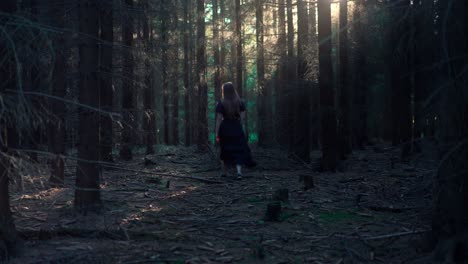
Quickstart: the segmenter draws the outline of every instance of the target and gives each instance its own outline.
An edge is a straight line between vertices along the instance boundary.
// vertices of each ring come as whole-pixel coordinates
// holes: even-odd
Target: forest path
[[[427,157],[420,156],[410,163],[395,162],[399,149],[381,145],[355,152],[343,165],[346,171],[332,174],[314,172],[299,163],[290,160],[281,152],[270,150],[255,150],[254,155],[259,163],[257,168],[245,171],[246,178],[240,181],[229,178],[220,179],[214,154],[198,154],[194,149],[163,147],[145,163],[142,155],[131,162],[116,162],[120,170],[107,170],[103,173],[102,192],[104,207],[102,214],[76,215],[73,210],[73,170],[68,171],[66,188],[50,189],[40,183],[46,178],[32,177],[25,184],[25,192],[12,194],[12,204],[18,229],[28,238],[24,255],[12,263],[259,263],[363,263],[370,262],[401,263],[424,257],[415,251],[415,244],[425,230],[429,229],[430,185],[436,162]],[[290,200],[284,203],[279,222],[264,221],[265,212],[275,190],[288,187]],[[299,175],[313,175],[315,187],[304,192]],[[157,173],[170,175],[191,176],[219,183],[209,183],[189,178],[159,177]],[[74,164],[70,163],[67,168],[74,169]]]

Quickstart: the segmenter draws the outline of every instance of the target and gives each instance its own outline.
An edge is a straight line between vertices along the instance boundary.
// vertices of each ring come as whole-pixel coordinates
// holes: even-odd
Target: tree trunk
[[[249,110],[248,106],[249,98],[249,92],[247,88],[247,78],[243,78],[243,87],[245,87],[244,96],[244,101],[246,109],[245,119],[244,122],[245,134],[247,141],[248,143],[250,138],[249,115]],[[247,76],[247,65],[245,64],[243,64],[243,76]],[[243,36],[245,36],[245,29],[243,29]],[[245,57],[243,58],[244,62],[246,60]]]
[[[12,173],[10,162],[7,155],[9,151],[9,136],[8,131],[13,131],[13,122],[3,115],[0,118],[0,261],[6,260],[10,257],[17,255],[20,244],[16,231],[10,208],[9,191],[9,179]],[[0,67],[0,80],[3,80],[0,84],[0,96],[3,96],[6,89],[17,90],[17,85],[16,66],[13,54],[5,37],[1,32],[0,45],[0,53],[3,57],[2,67]],[[16,12],[16,6],[17,4],[15,0],[5,0],[0,2],[0,12],[8,14],[12,14]],[[5,30],[9,19],[4,19],[0,22],[0,26]]]
[[[6,146],[1,146],[2,150],[1,149],[2,155],[0,165],[0,261],[6,260],[8,258],[17,254],[18,238],[15,226],[10,209],[9,192],[9,179],[11,171],[10,161],[4,155],[7,151]]]
[[[310,120],[311,124],[311,145],[312,149],[318,149],[319,147],[320,136],[319,135],[320,128],[319,105],[319,91],[316,79],[314,75],[313,80],[313,85],[311,89],[311,104],[310,108],[311,116]],[[316,12],[317,8],[316,3],[309,3],[309,14],[310,34],[311,38],[310,40],[312,48],[312,52],[315,58],[318,58],[318,52],[317,29],[317,25]]]
[[[274,8],[271,10],[272,14],[272,20],[273,33],[274,35],[278,35],[278,9],[276,8]],[[274,6],[277,6],[277,0],[272,0],[271,4]]]
[[[52,99],[49,104],[51,113],[54,115],[48,123],[49,135],[49,149],[55,156],[51,161],[51,174],[49,180],[52,186],[63,186],[64,182],[64,161],[62,155],[65,155],[65,139],[66,135],[65,126],[65,119],[64,117],[66,109],[63,101]],[[56,51],[52,75],[52,95],[60,98],[64,98],[66,94],[66,55],[66,49],[64,33],[58,33],[54,40],[54,46]],[[53,20],[52,25],[59,28],[63,28],[65,24],[65,3],[62,1],[50,8],[50,13]]]
[[[306,79],[307,66],[306,55],[307,46],[309,45],[308,30],[307,7],[306,3],[302,0],[297,0],[297,8],[298,12],[297,17],[298,37],[297,44],[297,67],[298,79],[297,86],[294,93],[295,94],[294,113],[294,129],[293,146],[292,144],[293,152],[296,156],[306,162],[310,162],[310,115],[308,109],[310,106],[310,91],[311,87],[309,83]]]
[[[172,134],[171,143],[174,145],[179,145],[179,103],[179,65],[179,32],[178,25],[179,27],[178,18],[179,20],[178,11],[179,6],[178,1],[174,1],[173,9],[172,13],[173,17],[172,29],[172,46],[173,51],[172,53],[174,62],[172,66],[172,113],[171,123],[172,127]]]
[[[240,0],[235,0],[235,23],[236,27],[235,32],[236,56],[236,77],[235,88],[236,88],[241,98],[243,95],[243,62],[242,39],[242,26],[241,7]]]
[[[415,57],[415,69],[420,69],[436,64],[435,55],[436,53],[435,46],[436,39],[434,35],[435,27],[434,18],[434,13],[435,3],[431,1],[424,1],[415,5],[416,10],[415,25],[415,40],[414,47],[416,52]],[[415,80],[414,103],[415,108],[414,112],[415,118],[415,132],[416,140],[422,137],[426,138],[435,136],[430,132],[429,125],[435,117],[434,111],[424,106],[426,99],[431,92],[433,92],[432,88],[434,87],[436,72],[433,67],[432,68],[420,71],[416,70],[415,75]]]
[[[192,116],[191,119],[191,142],[197,145],[198,139],[199,127],[198,120],[200,99],[198,96],[198,85],[199,77],[198,73],[197,54],[198,56],[197,49],[198,45],[197,41],[196,32],[198,26],[197,22],[198,18],[197,2],[190,1],[189,25],[190,27],[190,52],[191,56],[190,61],[191,63],[190,68],[193,73],[191,76],[190,80],[193,84],[190,88]]]
[[[29,75],[25,75],[30,78],[25,83],[30,85],[25,87],[25,90],[31,92],[41,92],[41,73],[41,62],[38,56],[30,58],[32,59],[26,63],[25,68],[29,71]],[[43,130],[42,124],[34,121],[36,120],[31,120],[33,124],[31,128],[24,132],[25,144],[28,149],[39,151],[39,144],[41,140]],[[33,23],[40,23],[39,18],[40,17],[39,10],[39,4],[38,0],[29,0],[27,3],[30,9],[29,18]],[[30,41],[29,50],[32,54],[39,54],[39,47],[46,44],[42,42],[39,30],[31,28],[31,32],[39,41]],[[41,112],[41,105],[44,101],[39,97],[32,97],[31,104],[33,111]],[[29,153],[28,155],[33,162],[38,162],[38,157],[37,153]]]
[[[336,141],[337,137],[336,124],[336,116],[334,102],[333,77],[333,73],[331,57],[331,49],[332,45],[331,40],[331,11],[330,0],[318,0],[318,30],[319,52],[319,68],[320,74],[319,78],[320,94],[321,128],[322,150],[322,169],[326,171],[335,171],[337,164],[337,150]]]
[[[214,70],[215,70],[213,83],[214,85],[214,98],[216,102],[221,99],[221,76],[220,53],[220,47],[219,26],[220,22],[218,14],[218,0],[212,0],[213,6],[213,48]]]
[[[294,57],[294,28],[293,11],[292,0],[286,0],[286,4],[287,4],[286,8],[287,12],[287,44],[288,54],[289,58]]]
[[[263,10],[263,0],[256,0],[256,29],[257,51],[257,89],[258,93],[257,98],[257,107],[258,117],[257,121],[258,141],[258,146],[265,147],[271,143],[269,139],[271,132],[267,124],[272,122],[271,118],[268,118],[267,114],[269,106],[268,103],[268,99],[265,84],[265,70],[264,47],[264,33]]]
[[[126,10],[127,16],[125,20],[123,21],[122,30],[124,46],[123,57],[123,72],[125,76],[123,83],[122,103],[123,121],[123,127],[121,143],[120,156],[123,160],[130,160],[133,158],[132,149],[132,142],[134,119],[134,102],[133,98],[134,80],[134,75],[133,44],[133,15],[132,11],[133,7],[133,0],[123,0]]]
[[[348,61],[349,63],[348,56],[348,13],[347,0],[341,0],[339,6],[340,6],[339,21],[340,27],[339,50],[339,87],[340,91],[339,98],[339,124],[338,128],[339,146],[339,157],[343,159],[349,154],[351,153],[351,139],[350,116],[350,108],[351,94],[349,91]]]
[[[436,26],[437,40],[433,44],[437,49],[435,61],[442,65],[437,68],[434,76],[441,76],[444,84],[441,95],[440,108],[437,114],[437,121],[441,125],[436,139],[440,142],[441,149],[444,156],[438,168],[438,172],[435,181],[432,226],[432,239],[436,246],[434,254],[438,263],[466,263],[468,259],[468,229],[466,223],[468,216],[468,187],[466,183],[468,167],[466,160],[468,159],[468,95],[466,87],[468,76],[466,71],[468,48],[468,4],[464,1],[457,0],[453,1],[437,1],[435,13],[439,15]],[[435,89],[441,89],[436,82]]]
[[[287,128],[288,127],[287,104],[286,96],[287,96],[286,90],[287,86],[286,74],[287,66],[286,68],[287,55],[287,51],[286,47],[287,43],[286,34],[286,29],[285,0],[278,0],[278,28],[279,33],[277,47],[280,55],[280,59],[278,65],[278,74],[276,88],[276,115],[278,120],[276,123],[276,135],[278,143],[282,146],[284,146],[288,143],[288,139]]]
[[[207,108],[208,86],[205,77],[206,68],[205,49],[205,9],[204,0],[198,0],[197,3],[197,69],[198,81],[197,85],[199,102],[198,109],[198,120],[197,124],[198,128],[197,135],[197,145],[200,150],[206,150],[208,146],[208,131]]]
[[[355,70],[354,83],[354,94],[357,96],[353,97],[356,111],[355,112],[353,130],[354,139],[356,147],[362,150],[368,141],[367,130],[367,116],[368,106],[367,99],[368,95],[367,72],[367,58],[364,27],[362,12],[364,5],[364,1],[357,1],[354,17],[357,22],[356,25],[356,36],[357,42],[356,55],[356,61],[354,66]]]
[[[450,84],[444,87],[441,103],[440,121],[443,125],[440,130],[442,146],[448,146],[443,158],[439,165],[434,184],[433,210],[430,243],[434,250],[435,263],[468,263],[468,228],[466,222],[468,218],[468,187],[467,183],[468,173],[468,126],[468,94],[466,90],[466,82],[467,78],[466,67],[468,60],[465,56],[468,52],[468,24],[466,20],[468,13],[468,4],[464,1],[437,1],[437,14],[441,14],[438,27],[439,33],[437,42],[439,59],[444,62],[438,73],[448,78],[443,81]],[[451,58],[461,58],[456,61]]]
[[[384,59],[390,63],[385,63],[384,70],[384,94],[385,98],[384,100],[384,104],[383,121],[384,119],[383,128],[383,139],[388,142],[392,142],[393,138],[393,125],[392,100],[393,90],[391,78],[392,74],[392,63],[393,49],[391,40],[392,38],[392,27],[388,26],[382,33],[382,38],[386,40],[383,46],[384,51],[383,54]],[[356,107],[353,107],[353,117],[355,116],[354,113],[356,110],[357,104]],[[353,141],[356,137],[353,133]],[[355,119],[352,119],[353,123],[355,122]],[[353,89],[355,89],[353,81]],[[352,131],[354,134],[355,130]]]
[[[218,13],[218,0],[213,0],[213,44],[214,72],[215,70],[213,83],[214,85],[214,98],[215,102],[221,101],[221,95],[222,95],[221,91],[222,85],[221,74],[222,70],[220,50],[220,40],[219,31],[220,21]],[[210,111],[214,111],[215,121],[215,125],[214,130],[216,127],[216,121],[217,123],[216,114],[216,107],[212,107],[214,108]],[[221,46],[224,46],[222,42],[221,41]],[[216,135],[214,132],[214,138]],[[221,4],[224,5],[224,3]],[[225,52],[225,50],[222,51]]]
[[[75,207],[80,210],[97,209],[100,205],[100,171],[99,166],[96,162],[99,158],[99,112],[84,109],[79,112],[79,131],[80,143],[78,147],[78,159],[76,174]],[[79,31],[83,38],[79,47],[79,104],[97,108],[99,105],[99,81],[98,66],[99,60],[98,31],[99,15],[97,3],[92,0],[80,0],[78,4],[79,20]]]
[[[286,121],[285,131],[287,136],[288,147],[288,151],[294,153],[294,144],[295,140],[294,136],[296,124],[295,114],[294,111],[296,104],[295,100],[297,92],[297,67],[296,58],[294,55],[294,22],[292,0],[286,0],[287,20],[287,49],[288,51],[286,67],[285,99],[286,99],[284,107],[285,107],[286,113],[285,112],[286,117],[285,121]]]
[[[236,75],[236,71],[237,67],[236,62],[237,44],[236,39],[236,35],[235,33],[236,29],[235,20],[236,22],[235,5],[235,1],[229,1],[229,17],[230,21],[229,26],[229,31],[231,32],[229,42],[230,40],[230,53],[229,74],[228,78],[233,84],[235,88],[236,86],[236,81],[237,83]]]
[[[184,93],[184,106],[185,118],[184,122],[185,128],[185,146],[189,146],[191,143],[191,118],[192,112],[190,106],[190,95],[192,88],[190,82],[190,70],[191,72],[190,61],[191,57],[189,53],[190,49],[189,48],[189,40],[190,34],[189,27],[191,27],[189,19],[189,4],[190,0],[185,0],[183,5],[184,19],[184,29],[183,40],[184,52],[183,71]]]
[[[153,154],[155,153],[154,148],[156,131],[155,130],[155,103],[153,82],[152,79],[153,71],[151,63],[152,53],[153,52],[151,40],[152,40],[152,34],[150,26],[150,19],[148,15],[146,10],[150,8],[148,0],[145,0],[143,3],[144,8],[143,23],[143,37],[145,41],[145,52],[146,50],[145,67],[144,96],[143,100],[145,112],[144,119],[144,124],[146,144],[146,155]]]
[[[403,34],[410,26],[407,12],[410,12],[411,5],[409,0],[399,2],[392,14],[393,27],[392,30],[393,56],[391,72],[391,86],[393,90],[392,101],[393,125],[393,145],[403,144],[402,151],[402,158],[405,158],[409,153],[409,149],[412,131],[411,100],[411,82],[409,73],[410,69],[410,58],[409,49],[400,50],[401,45],[408,46],[409,44],[409,34]],[[403,13],[404,15],[402,20]]]
[[[220,28],[220,60],[221,74],[220,72],[221,81],[220,79],[221,84],[226,81],[225,71],[226,61],[226,56],[227,50],[226,52],[225,37],[225,32],[226,24],[225,22],[226,14],[225,8],[226,10],[225,4],[225,0],[219,0],[220,12],[220,18],[218,18]]]
[[[161,27],[161,44],[162,48],[161,55],[161,66],[162,78],[163,106],[163,114],[164,126],[163,131],[164,143],[168,145],[170,138],[169,105],[169,90],[168,61],[168,40],[169,42],[168,33],[168,19],[169,21],[168,11],[165,7],[168,5],[167,0],[161,0],[160,5]]]
[[[113,112],[113,99],[114,95],[113,90],[113,44],[114,40],[113,23],[113,1],[109,1],[104,5],[100,5],[99,13],[100,19],[100,68],[100,108],[107,112]],[[100,160],[108,162],[113,162],[112,150],[113,148],[113,128],[112,117],[108,114],[101,114],[100,123]]]

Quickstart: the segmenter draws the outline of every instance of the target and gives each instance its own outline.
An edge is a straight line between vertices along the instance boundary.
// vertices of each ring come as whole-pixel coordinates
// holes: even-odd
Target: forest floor
[[[245,170],[245,179],[219,178],[218,162],[214,154],[199,154],[194,148],[171,147],[159,147],[157,154],[146,158],[142,154],[130,162],[118,161],[112,170],[106,169],[102,176],[102,192],[103,208],[101,213],[77,214],[73,211],[74,162],[67,161],[66,188],[48,188],[45,165],[24,176],[23,191],[18,191],[12,186],[12,206],[17,228],[25,239],[25,249],[21,257],[11,260],[12,263],[336,263],[415,263],[427,256],[418,251],[419,242],[430,226],[430,214],[432,182],[438,161],[426,153],[435,153],[430,149],[414,156],[410,162],[398,162],[399,149],[381,143],[356,152],[340,166],[344,172],[318,173],[308,166],[287,158],[285,153],[274,150],[254,150],[254,156],[259,164],[255,169]],[[289,189],[289,201],[282,203],[283,209],[278,221],[265,221],[265,211],[276,189]],[[313,175],[315,187],[305,191],[299,177],[305,175]]]

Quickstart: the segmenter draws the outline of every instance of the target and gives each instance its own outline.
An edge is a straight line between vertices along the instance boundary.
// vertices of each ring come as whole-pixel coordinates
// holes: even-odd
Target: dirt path
[[[398,150],[387,146],[377,146],[356,153],[342,165],[345,171],[334,174],[318,173],[286,158],[283,154],[273,151],[255,151],[260,165],[254,170],[247,170],[245,180],[219,179],[214,156],[197,154],[193,149],[177,148],[163,148],[145,163],[142,157],[133,162],[115,164],[127,170],[107,170],[103,173],[102,196],[104,207],[102,214],[76,215],[73,211],[73,164],[68,164],[67,189],[49,189],[44,182],[45,178],[31,176],[25,180],[25,192],[12,194],[12,204],[18,229],[28,237],[23,257],[13,260],[12,263],[260,263],[414,263],[425,256],[416,251],[421,235],[429,229],[431,178],[437,163],[427,157],[416,157],[415,161],[406,164],[397,162]],[[267,221],[263,218],[274,191],[282,188],[289,189],[289,201],[282,204],[283,209],[278,222]],[[298,179],[302,175],[313,175],[315,184],[313,189],[304,191]],[[209,180],[205,183],[197,179],[158,176],[153,173],[194,177]]]

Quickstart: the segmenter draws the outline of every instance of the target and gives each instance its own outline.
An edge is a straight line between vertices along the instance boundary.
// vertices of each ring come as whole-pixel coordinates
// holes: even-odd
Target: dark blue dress
[[[229,164],[240,165],[245,165],[249,163],[250,157],[250,150],[248,146],[245,134],[242,127],[240,116],[233,118],[227,118],[225,115],[225,110],[222,102],[218,102],[216,106],[216,112],[223,115],[223,120],[220,125],[219,132],[220,146],[221,150],[220,159]],[[244,112],[246,109],[245,105],[242,101],[240,107],[240,112]]]

